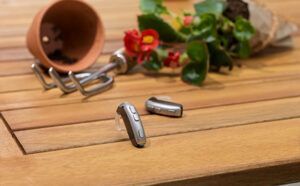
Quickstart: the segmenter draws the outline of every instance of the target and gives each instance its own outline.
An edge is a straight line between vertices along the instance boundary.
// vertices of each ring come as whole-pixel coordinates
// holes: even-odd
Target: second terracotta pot
[[[89,67],[94,64],[102,51],[105,37],[103,25],[101,19],[93,8],[82,0],[58,0],[43,8],[35,17],[27,35],[27,46],[31,53],[47,68],[53,67],[58,71],[64,73],[70,71],[79,72]]]

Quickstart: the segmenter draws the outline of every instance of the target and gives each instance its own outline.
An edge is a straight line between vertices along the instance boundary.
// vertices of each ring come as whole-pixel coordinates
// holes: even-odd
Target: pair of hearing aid
[[[146,136],[142,121],[140,116],[136,108],[131,104],[127,102],[124,102],[118,106],[116,113],[116,123],[119,127],[120,125],[120,119],[122,118],[124,122],[129,138],[131,141],[132,145],[138,148],[141,148],[145,146],[147,139],[146,141]],[[182,117],[183,111],[183,106],[180,104],[167,101],[161,100],[155,97],[151,97],[153,98],[148,99],[145,104],[146,110],[151,113],[165,116],[174,117]]]

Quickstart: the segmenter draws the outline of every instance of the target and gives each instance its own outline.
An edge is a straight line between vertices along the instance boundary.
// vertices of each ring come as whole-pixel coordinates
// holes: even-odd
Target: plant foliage
[[[250,42],[255,33],[255,29],[247,18],[243,15],[237,15],[240,13],[230,14],[230,17],[226,17],[225,13],[228,9],[233,10],[229,3],[225,0],[205,0],[194,5],[195,12],[184,12],[180,15],[176,15],[168,10],[164,5],[162,0],[140,0],[140,6],[142,14],[138,16],[138,23],[140,31],[152,29],[156,31],[159,35],[160,44],[159,48],[152,50],[150,56],[144,59],[143,66],[150,70],[158,71],[164,67],[175,67],[182,66],[182,80],[190,84],[197,85],[201,85],[205,79],[209,69],[219,71],[224,67],[233,70],[233,57],[246,58],[251,55],[251,49]]]

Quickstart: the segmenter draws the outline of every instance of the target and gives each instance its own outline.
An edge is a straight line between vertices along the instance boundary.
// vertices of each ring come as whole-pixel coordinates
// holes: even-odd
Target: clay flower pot
[[[40,11],[35,17],[27,35],[27,45],[29,50],[33,55],[36,58],[47,68],[53,67],[58,71],[63,73],[70,71],[79,72],[89,67],[95,63],[103,48],[105,35],[102,21],[93,8],[82,0],[57,0],[40,10]]]

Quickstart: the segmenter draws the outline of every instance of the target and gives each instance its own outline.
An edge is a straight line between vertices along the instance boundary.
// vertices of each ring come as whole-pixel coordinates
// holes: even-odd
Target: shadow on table
[[[256,186],[277,185],[300,182],[300,162],[295,164],[287,164],[278,166],[274,166],[265,168],[261,168],[244,171],[233,173],[223,174],[211,176],[203,178],[187,179],[189,180],[178,181],[159,184],[157,185],[164,186],[183,186],[187,185],[191,186],[195,185],[199,186],[203,185],[208,186],[220,186],[218,185],[227,186],[254,185]]]

